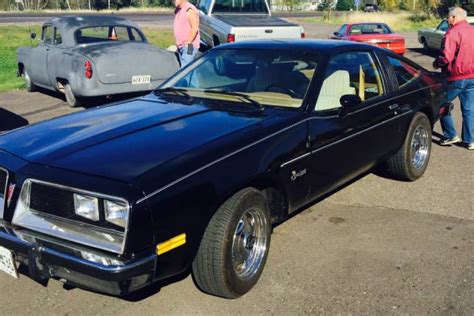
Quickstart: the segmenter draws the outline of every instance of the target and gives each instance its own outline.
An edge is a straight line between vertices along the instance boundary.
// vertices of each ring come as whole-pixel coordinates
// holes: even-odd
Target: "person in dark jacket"
[[[441,118],[441,125],[443,130],[444,138],[440,144],[443,145],[451,145],[462,141],[468,149],[474,150],[474,27],[467,22],[467,13],[463,8],[456,7],[449,10],[449,14],[448,21],[450,28],[444,37],[440,56],[433,63],[434,68],[440,68],[448,75],[448,102],[452,102],[458,96],[460,100],[463,121],[462,128],[462,140],[457,134],[451,113]]]

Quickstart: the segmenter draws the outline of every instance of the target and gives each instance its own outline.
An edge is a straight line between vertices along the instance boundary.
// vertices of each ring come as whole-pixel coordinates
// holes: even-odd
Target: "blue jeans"
[[[448,82],[448,89],[447,94],[448,102],[452,102],[458,96],[460,100],[463,122],[462,125],[462,138],[463,142],[469,144],[474,143],[474,79],[466,79],[450,82]],[[445,138],[454,138],[457,134],[452,116],[450,112],[449,114],[441,118],[441,124]]]
[[[185,46],[181,48],[178,48],[179,61],[180,61],[181,68],[183,68],[187,65],[193,61],[198,51],[198,48],[195,48],[194,46],[192,54],[188,54],[187,51],[187,46]]]

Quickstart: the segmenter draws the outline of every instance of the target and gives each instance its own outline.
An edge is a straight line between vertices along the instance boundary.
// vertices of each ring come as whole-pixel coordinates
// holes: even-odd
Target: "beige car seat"
[[[327,110],[336,108],[341,107],[340,98],[344,95],[352,94],[355,95],[356,93],[356,89],[350,86],[350,76],[348,71],[342,70],[338,70],[333,73],[325,79],[322,85],[321,89],[316,105],[316,110],[319,111]]]

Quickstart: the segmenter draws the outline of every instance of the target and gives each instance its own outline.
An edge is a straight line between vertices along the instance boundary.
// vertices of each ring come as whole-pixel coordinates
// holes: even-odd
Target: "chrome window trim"
[[[7,195],[9,180],[9,171],[6,169],[2,167],[0,167],[0,170],[5,172],[6,174],[6,180],[4,185],[5,185],[3,194],[3,198],[4,199],[0,198],[0,219],[3,219],[4,213],[6,206],[7,199]]]
[[[54,183],[31,178],[27,178],[23,183],[20,193],[20,197],[25,187],[29,183],[35,183],[60,189],[75,193],[83,194],[98,198],[114,201],[119,201],[125,203],[128,211],[128,215],[126,224],[124,228],[123,237],[123,241],[120,247],[120,252],[117,254],[123,254],[124,252],[129,229],[129,224],[131,213],[131,207],[129,202],[123,198],[91,191],[81,189],[69,186]],[[122,234],[122,232],[109,229],[77,221],[72,220],[33,210],[28,207],[28,211],[33,214],[54,218],[67,223],[77,223],[77,224],[90,226],[91,229],[94,229],[99,232],[113,232],[117,234]],[[100,248],[93,245],[79,242],[76,240],[68,240],[74,242],[95,248],[113,252],[112,250]],[[16,223],[12,220],[13,224],[23,228],[30,229]],[[52,236],[56,236],[53,234],[49,234],[46,232],[40,232]],[[15,218],[15,213],[13,218]]]

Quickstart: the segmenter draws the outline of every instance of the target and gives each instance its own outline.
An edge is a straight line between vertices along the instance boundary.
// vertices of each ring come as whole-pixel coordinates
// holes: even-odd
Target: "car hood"
[[[31,162],[72,171],[103,177],[123,182],[127,182],[191,150],[224,136],[255,124],[263,119],[265,115],[254,115],[215,110],[203,105],[189,105],[177,103],[167,103],[151,95],[119,104],[83,111],[22,128],[0,136],[0,150],[4,150]]]

